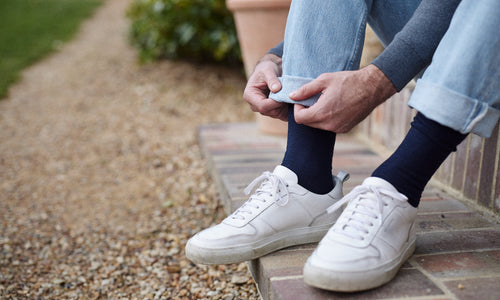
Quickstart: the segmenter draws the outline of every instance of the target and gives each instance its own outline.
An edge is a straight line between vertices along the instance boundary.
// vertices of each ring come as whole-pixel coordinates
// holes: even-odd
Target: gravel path
[[[241,99],[245,81],[241,72],[224,68],[167,61],[143,66],[137,64],[135,51],[127,44],[126,33],[128,24],[124,14],[129,1],[107,0],[94,17],[84,24],[76,38],[53,55],[25,71],[22,80],[11,89],[9,97],[0,102],[0,299],[259,299],[246,265],[210,266],[194,265],[184,257],[184,245],[191,235],[225,217],[196,140],[196,127],[202,123],[252,120],[253,115]]]

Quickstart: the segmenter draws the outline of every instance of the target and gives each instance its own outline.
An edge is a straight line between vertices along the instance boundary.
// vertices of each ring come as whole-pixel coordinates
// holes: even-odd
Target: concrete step
[[[489,219],[462,202],[430,185],[426,188],[419,209],[418,224],[417,248],[413,257],[409,259],[391,282],[379,288],[359,293],[342,293],[330,292],[310,287],[303,282],[302,267],[316,245],[312,244],[287,248],[249,262],[248,264],[263,299],[394,299],[398,298],[421,299],[499,299],[500,291],[500,225],[493,220]],[[255,123],[209,124],[199,128],[199,141],[210,164],[210,169],[218,187],[226,212],[230,213],[247,200],[242,191],[252,180],[264,171],[272,169],[281,162],[286,144],[286,137],[264,135],[258,131]],[[383,160],[352,135],[338,135],[336,145],[333,164],[335,173],[343,169],[351,174],[351,178],[344,184],[344,193],[348,192],[370,174]]]

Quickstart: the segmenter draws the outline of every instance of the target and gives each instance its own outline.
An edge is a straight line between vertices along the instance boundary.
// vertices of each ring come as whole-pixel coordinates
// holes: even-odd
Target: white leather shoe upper
[[[355,272],[361,272],[382,266],[397,257],[408,243],[415,239],[414,223],[418,209],[413,207],[408,202],[406,197],[398,192],[391,184],[380,178],[370,177],[341,200],[328,209],[330,212],[339,209],[343,204],[349,203],[335,224],[321,241],[314,253],[309,259],[311,265],[338,271]]]
[[[277,166],[272,173],[265,172],[251,183],[244,191],[248,194],[260,182],[261,184],[243,205],[219,224],[199,232],[189,240],[186,246],[186,256],[194,261],[213,264],[238,262],[255,258],[276,250],[293,245],[316,242],[320,240],[335,221],[340,213],[334,214],[328,214],[326,209],[342,198],[342,182],[348,179],[348,174],[344,172],[339,173],[339,176],[333,176],[335,187],[330,193],[323,195],[313,193],[300,186],[296,174],[284,166]]]
[[[276,233],[299,227],[307,227],[314,223],[316,218],[327,215],[326,209],[342,197],[341,184],[337,184],[339,188],[334,188],[329,194],[321,195],[312,193],[300,186],[296,175],[286,167],[277,166],[273,172],[265,172],[251,183],[246,190],[247,194],[258,182],[262,181],[261,185],[241,207],[217,225],[199,233],[197,239],[213,246],[220,244],[223,248],[227,243],[226,239],[230,239],[232,243],[250,241],[256,238],[261,238]],[[334,224],[332,218],[324,218]]]

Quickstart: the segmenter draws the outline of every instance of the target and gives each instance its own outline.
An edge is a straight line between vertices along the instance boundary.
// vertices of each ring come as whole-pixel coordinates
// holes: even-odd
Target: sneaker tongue
[[[297,184],[298,182],[298,178],[296,174],[294,172],[287,168],[281,165],[279,165],[274,169],[273,174],[276,175],[284,180],[289,184]]]
[[[362,185],[379,187],[391,191],[397,192],[396,188],[391,184],[385,180],[377,177],[369,177],[364,180]]]

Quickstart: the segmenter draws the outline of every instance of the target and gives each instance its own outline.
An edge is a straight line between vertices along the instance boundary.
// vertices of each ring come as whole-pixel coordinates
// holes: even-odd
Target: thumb
[[[281,90],[282,86],[281,87],[281,83],[275,75],[271,76],[266,76],[266,81],[269,89],[274,93],[275,93]]]
[[[277,76],[273,71],[267,70],[263,72],[264,78],[265,81],[270,91],[271,91],[274,93],[275,93],[281,90],[282,86],[280,81]]]
[[[290,99],[297,101],[304,100],[309,98],[323,91],[323,86],[318,80],[314,80],[304,85],[295,91],[294,91],[289,95]]]

